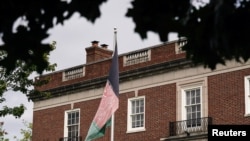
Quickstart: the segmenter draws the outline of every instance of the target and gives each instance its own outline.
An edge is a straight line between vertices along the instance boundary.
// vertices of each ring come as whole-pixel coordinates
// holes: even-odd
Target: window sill
[[[127,133],[129,133],[142,132],[147,130],[145,128],[141,128],[139,129],[127,130],[126,134]]]
[[[250,113],[248,113],[243,116],[245,117],[250,117]]]

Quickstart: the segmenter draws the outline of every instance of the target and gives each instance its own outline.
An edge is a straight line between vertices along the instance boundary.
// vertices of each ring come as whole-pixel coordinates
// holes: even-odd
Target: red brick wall
[[[170,121],[176,121],[176,85],[174,84],[167,85],[141,90],[138,92],[138,96],[144,95],[146,100],[145,115],[145,125],[146,131],[131,133],[126,133],[127,129],[127,99],[135,96],[134,92],[131,92],[120,94],[119,99],[119,108],[115,115],[115,141],[147,141],[160,140],[160,138],[168,136],[169,132],[168,131]],[[70,104],[65,106],[61,106],[44,110],[36,111],[34,112],[33,127],[35,129],[33,133],[33,140],[38,141],[58,141],[60,137],[63,137],[64,123],[64,112],[70,109]],[[80,113],[81,117],[80,122],[80,135],[84,139],[88,131],[90,124],[92,121],[100,102],[100,99],[96,99],[83,102],[75,103],[73,108],[81,108]],[[110,128],[108,128],[104,137],[97,139],[96,141],[110,141]]]
[[[160,138],[169,136],[169,122],[176,121],[176,84],[170,84],[166,85],[143,89],[138,91],[138,96],[145,96],[146,109],[145,125],[146,131],[131,133],[126,133],[127,129],[127,99],[135,96],[134,92],[130,92],[124,93],[119,96],[120,103],[119,104],[119,108],[115,115],[115,141],[123,141],[127,140],[132,141],[149,141],[160,140]],[[214,75],[208,77],[208,116],[213,118],[213,124],[250,124],[250,117],[244,117],[245,112],[244,101],[244,76],[250,75],[250,69],[245,69],[243,70],[237,71]],[[70,105],[64,105],[66,106],[61,106],[44,110],[36,111],[34,112],[33,123],[33,140],[38,141],[58,141],[59,137],[63,137],[64,116],[64,112],[70,109]],[[81,119],[80,134],[84,139],[98,107],[101,99],[95,99],[84,102],[75,103],[73,108],[80,108]],[[104,137],[97,139],[97,141],[110,141],[110,128],[108,128]]]
[[[208,106],[209,104],[208,111],[208,115],[213,118],[213,124],[250,124],[250,117],[244,117],[245,112],[244,85],[244,76],[250,75],[250,69],[246,69],[238,71],[237,71],[220,74],[208,77]]]
[[[63,137],[64,121],[64,111],[68,110],[70,109],[70,105],[64,105],[66,106],[61,106],[54,108],[47,109],[38,111],[34,111],[33,116],[33,123],[32,140],[35,141],[58,141],[59,139],[59,137]]]

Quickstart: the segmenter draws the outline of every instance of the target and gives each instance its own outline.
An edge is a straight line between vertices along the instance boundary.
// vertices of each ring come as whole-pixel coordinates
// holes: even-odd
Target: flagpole
[[[111,118],[111,141],[114,141],[114,113]]]
[[[111,117],[111,139],[110,137],[111,141],[114,141],[114,112]],[[113,44],[115,45],[113,45],[115,49],[116,43],[117,38],[116,40],[117,37],[116,36],[117,30],[116,32],[116,28],[114,28],[114,43]]]

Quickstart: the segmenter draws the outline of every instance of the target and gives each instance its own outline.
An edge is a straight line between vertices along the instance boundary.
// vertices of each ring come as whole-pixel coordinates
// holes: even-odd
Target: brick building
[[[172,41],[119,55],[120,85],[119,108],[115,114],[115,126],[114,141],[149,141],[172,140],[207,140],[207,128],[208,124],[231,124],[250,125],[250,62],[242,64],[234,61],[227,62],[226,66],[218,65],[216,70],[212,71],[201,66],[194,66],[191,61],[185,59],[185,53],[180,48],[186,43],[186,39],[180,42]],[[34,103],[33,124],[33,141],[77,141],[84,140],[97,109],[99,105],[111,61],[112,51],[105,45],[99,46],[99,41],[93,41],[91,46],[86,48],[86,64],[85,64],[37,77],[36,79],[50,79],[49,83],[36,89],[44,91],[50,92],[50,96],[30,96]],[[96,140],[98,141],[110,141],[110,128],[108,128],[104,136]]]

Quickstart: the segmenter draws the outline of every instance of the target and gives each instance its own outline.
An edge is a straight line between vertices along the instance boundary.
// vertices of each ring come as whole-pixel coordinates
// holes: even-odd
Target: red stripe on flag
[[[108,80],[104,89],[103,95],[101,101],[101,102],[98,109],[93,121],[94,121],[99,128],[102,128],[111,117],[114,112],[118,109],[119,105],[119,100],[115,93],[114,92]]]

